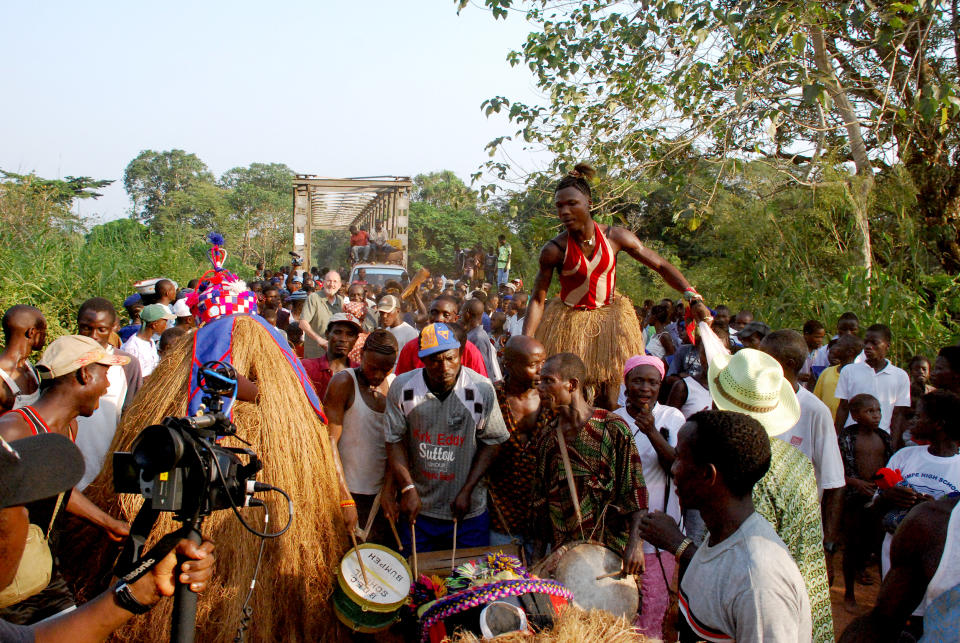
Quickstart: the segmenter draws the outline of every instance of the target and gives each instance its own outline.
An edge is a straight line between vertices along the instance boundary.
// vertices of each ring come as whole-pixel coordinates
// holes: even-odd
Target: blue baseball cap
[[[123,302],[123,306],[126,307],[132,306],[139,303],[142,303],[142,297],[138,292],[127,297]]]
[[[451,329],[445,323],[434,323],[426,326],[421,332],[419,339],[419,347],[418,358],[423,358],[441,352],[453,349],[460,349],[461,345]]]

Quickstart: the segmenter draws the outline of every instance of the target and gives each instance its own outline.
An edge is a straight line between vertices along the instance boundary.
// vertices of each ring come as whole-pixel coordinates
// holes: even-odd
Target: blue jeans
[[[501,286],[509,282],[509,269],[503,268],[498,268],[497,273],[497,285]]]
[[[453,549],[453,521],[442,520],[419,515],[415,523],[417,546],[418,553]],[[457,531],[457,548],[489,546],[489,531],[490,519],[488,510],[472,518],[459,520]],[[411,531],[408,525],[398,525],[398,530],[405,551],[411,551]]]

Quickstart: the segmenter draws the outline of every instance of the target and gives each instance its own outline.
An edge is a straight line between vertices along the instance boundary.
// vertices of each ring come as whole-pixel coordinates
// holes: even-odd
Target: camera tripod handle
[[[178,562],[176,571],[174,600],[171,629],[171,643],[194,643],[196,624],[196,612],[198,595],[190,589],[188,584],[182,584],[179,580],[181,567],[184,562],[191,559],[178,554]],[[198,545],[202,542],[201,534],[192,524],[190,530],[186,536],[188,540]]]

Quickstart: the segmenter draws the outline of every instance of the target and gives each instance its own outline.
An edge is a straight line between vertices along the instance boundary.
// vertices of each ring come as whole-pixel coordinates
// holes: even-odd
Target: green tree
[[[273,263],[284,247],[289,247],[292,210],[291,188],[294,172],[286,164],[272,163],[254,163],[247,167],[236,167],[224,173],[220,180],[220,185],[229,190],[228,200],[235,213],[238,232],[241,236],[239,251],[241,262],[246,263],[250,258]]]
[[[553,0],[484,0],[498,18],[519,7],[534,28],[522,48],[507,55],[510,64],[527,64],[547,102],[530,106],[497,96],[483,103],[487,114],[505,112],[518,131],[490,142],[491,154],[512,138],[543,145],[557,156],[553,171],[566,170],[575,159],[592,158],[609,177],[641,178],[667,160],[692,150],[728,173],[738,170],[737,160],[768,160],[777,169],[781,160],[801,167],[802,173],[784,172],[784,183],[817,184],[824,159],[854,171],[826,173],[844,189],[860,237],[856,246],[863,266],[869,270],[872,258],[869,218],[876,172],[889,169],[889,159],[901,159],[917,189],[917,209],[926,222],[942,265],[951,272],[960,269],[960,86],[957,82],[957,54],[960,49],[960,4],[943,0],[906,0],[901,2],[773,0],[696,0],[684,3],[672,0],[562,2]],[[502,178],[509,169],[509,163],[494,158],[486,168]],[[712,191],[696,207],[709,205]]]
[[[471,189],[453,172],[448,169],[442,171],[417,175],[414,179],[414,189],[413,200],[429,204],[439,208],[449,208],[455,210],[470,208],[475,208],[477,204],[477,192]]]
[[[132,214],[140,220],[149,223],[165,208],[168,216],[172,213],[169,208],[174,195],[198,184],[213,184],[214,178],[207,167],[196,155],[177,149],[166,151],[144,150],[126,166],[123,178],[125,189],[134,205]]]

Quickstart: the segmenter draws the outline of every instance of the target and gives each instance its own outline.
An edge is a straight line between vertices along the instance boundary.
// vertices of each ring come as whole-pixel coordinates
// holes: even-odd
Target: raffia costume
[[[320,405],[298,359],[268,323],[254,313],[244,314],[236,294],[240,280],[232,282],[225,281],[220,299],[204,297],[214,285],[194,299],[193,312],[208,323],[184,337],[169,350],[123,417],[110,450],[128,452],[135,437],[148,425],[160,423],[165,416],[184,416],[197,402],[193,378],[198,363],[212,358],[230,362],[237,372],[258,384],[259,392],[256,403],[237,401],[232,410],[237,432],[261,458],[264,466],[257,479],[288,491],[294,505],[293,523],[288,532],[267,542],[251,605],[253,612],[245,636],[250,641],[301,641],[336,640],[339,628],[329,602],[346,539],[338,505],[339,491],[329,439]],[[254,573],[260,539],[246,531],[231,511],[216,511],[202,525],[202,535],[216,544],[216,568],[206,591],[198,599],[196,640],[207,642],[233,642],[242,616],[240,610]],[[103,589],[117,551],[98,530],[88,530],[73,537],[75,550],[65,556],[87,600]],[[111,514],[132,520],[142,503],[141,497],[113,493],[112,460],[108,459],[102,472],[86,491],[89,498]],[[166,600],[145,615],[131,620],[113,639],[124,641],[168,641],[172,601]],[[276,532],[287,522],[287,507],[281,496],[261,494],[271,510],[267,531]],[[161,515],[148,544],[180,526],[168,512]],[[256,529],[265,530],[261,509],[240,509],[246,521]],[[230,436],[220,441],[223,446],[246,446]],[[239,299],[249,298],[244,285]]]
[[[562,352],[574,352],[584,361],[587,373],[585,385],[596,391],[617,391],[622,380],[623,365],[629,357],[645,353],[642,332],[631,302],[627,297],[616,291],[616,258],[607,237],[594,222],[597,244],[592,257],[587,257],[577,243],[568,234],[565,247],[555,240],[550,241],[564,251],[564,260],[559,271],[560,295],[548,302],[534,337],[544,345],[547,356]]]

